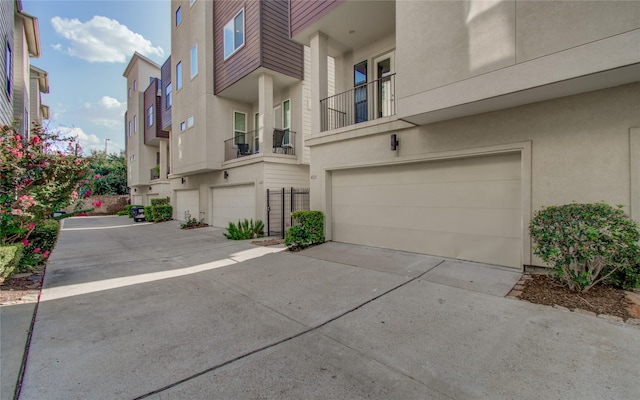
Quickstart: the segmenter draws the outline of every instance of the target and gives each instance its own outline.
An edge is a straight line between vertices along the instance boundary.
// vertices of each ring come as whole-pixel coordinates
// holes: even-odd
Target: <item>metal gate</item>
[[[291,226],[293,222],[291,215],[293,211],[310,210],[310,192],[309,188],[283,188],[279,189],[267,189],[267,228],[268,236],[273,236],[280,235],[283,239],[287,228]]]

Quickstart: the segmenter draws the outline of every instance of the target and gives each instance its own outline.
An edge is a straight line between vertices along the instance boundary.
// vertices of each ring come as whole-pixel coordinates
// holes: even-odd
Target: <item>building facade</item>
[[[312,60],[311,95],[312,135],[306,142],[311,148],[311,208],[326,212],[326,239],[464,259],[520,269],[525,265],[544,265],[533,254],[528,228],[532,213],[544,206],[576,202],[604,202],[624,206],[625,211],[640,221],[640,3],[623,1],[565,2],[499,1],[486,2],[382,1],[317,1],[291,0],[290,29],[293,39],[310,47]],[[328,94],[326,55],[335,58],[336,97]]]

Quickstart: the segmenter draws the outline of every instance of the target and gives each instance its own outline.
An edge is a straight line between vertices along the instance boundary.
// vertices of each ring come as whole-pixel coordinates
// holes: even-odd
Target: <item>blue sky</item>
[[[104,151],[105,139],[109,139],[108,146],[109,153],[118,152],[125,147],[123,115],[126,109],[126,80],[122,75],[134,51],[141,53],[161,65],[170,56],[170,33],[171,21],[169,0],[140,0],[136,1],[116,0],[84,0],[68,1],[46,0],[23,0],[24,11],[38,18],[42,54],[40,58],[32,58],[30,63],[49,72],[50,94],[43,94],[43,102],[51,107],[51,119],[45,122],[49,129],[78,136],[87,154],[90,148]]]

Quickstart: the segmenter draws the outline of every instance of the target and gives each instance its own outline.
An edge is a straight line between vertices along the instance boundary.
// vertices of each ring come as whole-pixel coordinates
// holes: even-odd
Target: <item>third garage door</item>
[[[374,246],[481,262],[517,268],[521,268],[522,231],[521,212],[520,153],[491,156],[333,171],[332,176],[332,233],[334,241]]]
[[[213,204],[212,223],[213,227],[227,227],[229,222],[237,223],[238,220],[249,219],[255,219],[256,209],[256,204],[255,200],[256,194],[254,185],[244,185],[240,186],[222,187],[212,189],[212,200]]]

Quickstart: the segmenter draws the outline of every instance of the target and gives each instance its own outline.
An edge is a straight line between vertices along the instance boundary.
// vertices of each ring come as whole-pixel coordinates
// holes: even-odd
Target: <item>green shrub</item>
[[[184,222],[180,224],[180,229],[184,229],[208,226],[206,225],[208,224],[204,223],[204,219],[198,220],[197,218],[193,218],[190,213],[188,209],[184,213]]]
[[[129,215],[129,211],[127,210],[121,210],[116,213],[117,216],[127,216]]]
[[[53,217],[54,220],[60,220],[76,216],[76,215],[89,213],[95,210],[94,208],[90,208],[86,209],[73,209],[75,210],[69,213],[66,213],[56,217]]]
[[[152,207],[154,211],[153,210],[155,217],[155,222],[157,222],[168,221],[172,219],[172,213],[173,211],[172,206],[168,205],[157,205],[159,206],[154,206]]]
[[[636,285],[640,279],[640,247],[638,243],[640,235],[637,224],[624,214],[620,207],[614,208],[603,202],[592,204],[579,204],[575,203],[544,208],[535,213],[529,227],[531,235],[536,244],[534,254],[539,256],[554,269],[554,274],[571,289],[585,292],[599,282],[606,281],[625,287]]]
[[[54,220],[48,220],[41,224],[37,225],[28,238],[29,242],[29,245],[27,249],[39,248],[43,251],[49,250],[50,251],[54,248],[59,234],[60,227],[58,222]]]
[[[156,221],[155,208],[154,206],[145,206],[144,209],[144,213],[146,220],[150,222],[154,222]]]
[[[22,244],[17,243],[9,245],[0,246],[0,278],[3,280],[9,279],[16,270],[18,266],[23,252],[23,248]]]
[[[126,211],[128,212],[129,218],[133,218],[134,217],[131,208],[135,206],[138,207],[142,207],[142,205],[127,205],[125,208]]]
[[[169,199],[168,197],[166,198],[152,198],[150,201],[150,202],[152,206],[158,206],[169,205]]]
[[[289,228],[285,235],[285,245],[291,250],[305,248],[309,246],[322,243],[325,241],[324,232],[324,214],[320,211],[296,211],[291,214],[297,224]]]
[[[258,220],[254,223],[253,219],[249,220],[245,219],[242,221],[238,221],[237,225],[232,222],[230,222],[227,229],[227,233],[223,233],[225,237],[232,240],[243,240],[256,238],[264,236],[264,225],[262,221]]]

